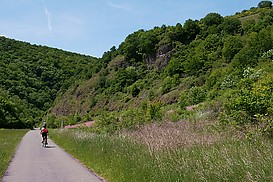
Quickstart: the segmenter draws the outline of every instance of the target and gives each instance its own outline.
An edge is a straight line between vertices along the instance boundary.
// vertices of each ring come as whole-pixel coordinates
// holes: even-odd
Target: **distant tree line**
[[[57,49],[41,46],[32,45],[28,43],[17,41],[3,37],[0,37],[0,98],[1,102],[0,107],[0,119],[1,117],[0,127],[17,127],[15,123],[21,123],[19,127],[24,127],[24,124],[30,127],[41,120],[43,113],[50,108],[58,93],[62,93],[71,85],[80,80],[87,79],[100,70],[104,65],[98,61],[98,59],[88,56],[68,52]]]

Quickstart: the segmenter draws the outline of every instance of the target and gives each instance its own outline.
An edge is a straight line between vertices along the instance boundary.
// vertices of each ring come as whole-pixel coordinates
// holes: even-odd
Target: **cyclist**
[[[44,123],[43,125],[43,129],[42,127],[40,134],[41,132],[42,138],[42,144],[44,140],[45,137],[45,141],[47,145],[47,139],[48,129],[46,127],[46,123]]]

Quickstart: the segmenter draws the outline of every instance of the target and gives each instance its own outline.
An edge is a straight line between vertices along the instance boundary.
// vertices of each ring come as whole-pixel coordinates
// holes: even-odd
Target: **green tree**
[[[210,13],[208,14],[202,19],[199,21],[206,27],[207,27],[215,25],[220,25],[223,21],[224,19],[220,14],[216,13]]]
[[[272,8],[272,2],[270,1],[262,1],[258,3],[258,8]]]
[[[214,34],[211,34],[207,36],[203,43],[203,47],[204,51],[211,52],[216,51],[217,49],[222,47],[222,41],[220,37],[218,35]]]
[[[254,48],[252,48],[244,47],[237,53],[232,61],[233,67],[241,69],[241,70],[247,68],[247,67],[251,67],[256,66],[256,65],[258,61],[258,53],[256,49]]]
[[[204,37],[208,36],[210,34],[216,34],[221,32],[221,26],[220,26],[224,19],[220,14],[216,13],[210,13],[205,16],[205,17],[200,20],[200,23],[202,27],[201,35]]]
[[[243,31],[246,35],[247,32],[248,34],[253,32],[257,32],[258,30],[258,28],[257,28],[255,20],[246,20],[242,25]]]
[[[7,127],[8,125],[9,120],[7,119],[11,118],[9,117],[14,118],[18,120],[18,117],[16,111],[15,105],[6,99],[4,97],[0,96],[0,128]]]
[[[128,67],[125,69],[120,69],[118,70],[114,79],[112,83],[114,85],[110,86],[115,88],[113,89],[116,91],[122,91],[127,87],[134,83],[137,79],[138,78],[137,73],[133,67]]]
[[[263,29],[273,24],[273,12],[271,11],[263,11],[265,12],[261,12],[259,16],[259,17],[258,21],[259,20],[257,24],[257,28],[259,28],[259,30]]]
[[[139,51],[139,46],[140,42],[139,39],[140,35],[144,32],[144,30],[140,30],[138,31],[133,33],[127,36],[124,42],[122,42],[119,48],[119,49],[123,55],[124,55],[127,60],[130,60],[135,59],[133,60],[138,61],[142,60],[142,55]]]
[[[197,76],[205,72],[207,69],[205,65],[206,65],[207,57],[203,52],[196,52],[198,53],[194,53],[187,58],[187,60],[182,63],[184,69],[186,74],[193,76],[191,75],[193,75]]]
[[[244,45],[243,42],[239,36],[230,36],[225,39],[222,52],[224,57],[225,57],[228,62],[232,60],[235,55],[242,49]]]
[[[271,33],[271,28],[265,28],[267,29],[263,29],[258,33],[252,33],[249,38],[248,42],[249,46],[254,48],[260,54],[261,54],[273,48],[273,39]]]
[[[203,87],[193,87],[188,90],[182,91],[179,97],[179,105],[181,109],[185,109],[186,105],[187,106],[198,104],[202,102],[206,99],[206,89],[205,91]]]
[[[183,28],[185,35],[186,38],[185,43],[187,44],[189,43],[196,38],[197,34],[198,35],[200,31],[201,30],[199,24],[198,26],[198,21],[195,21],[191,19],[189,19],[185,21]]]
[[[237,34],[241,32],[241,22],[238,18],[232,17],[225,17],[221,25],[222,27],[222,29],[225,33],[233,35]]]
[[[176,74],[181,75],[185,72],[183,72],[183,68],[182,63],[178,60],[180,59],[174,58],[172,58],[169,62],[164,71],[167,76],[171,76],[171,77],[175,75]]]
[[[150,54],[155,52],[155,46],[157,43],[157,39],[154,33],[153,34],[153,30],[152,30],[145,32],[141,32],[139,36],[139,43],[140,41],[138,48],[140,53],[145,54],[145,55]]]

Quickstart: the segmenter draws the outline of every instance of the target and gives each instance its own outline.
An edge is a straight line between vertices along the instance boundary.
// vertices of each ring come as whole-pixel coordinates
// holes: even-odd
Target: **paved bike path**
[[[2,180],[4,182],[49,182],[99,182],[103,181],[98,177],[65,152],[53,142],[48,138],[48,144],[49,144],[47,148],[43,148],[41,142],[41,136],[38,130],[30,130],[24,137],[19,145],[15,155]]]

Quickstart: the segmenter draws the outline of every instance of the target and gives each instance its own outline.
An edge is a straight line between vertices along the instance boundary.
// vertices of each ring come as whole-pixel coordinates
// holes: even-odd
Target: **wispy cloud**
[[[131,7],[127,4],[117,4],[110,2],[108,2],[109,6],[111,6],[111,7],[123,10],[128,11],[132,11]]]
[[[50,13],[46,7],[44,8],[45,12],[45,13],[47,17],[48,28],[50,32],[52,30],[51,21],[51,17]]]

